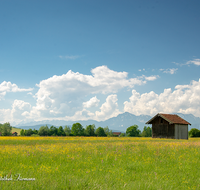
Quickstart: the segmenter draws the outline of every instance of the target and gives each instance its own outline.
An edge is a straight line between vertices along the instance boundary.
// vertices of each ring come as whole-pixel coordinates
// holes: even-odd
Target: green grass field
[[[10,190],[11,189],[53,189],[104,189],[150,189],[154,190],[161,189],[171,190],[180,189],[200,189],[200,138],[185,140],[173,140],[145,138],[113,138],[106,137],[102,138],[98,137],[0,137],[0,189]],[[20,179],[25,178],[35,178],[35,181],[26,181],[16,180],[20,173]],[[14,178],[9,181],[5,181],[6,175],[8,179]]]

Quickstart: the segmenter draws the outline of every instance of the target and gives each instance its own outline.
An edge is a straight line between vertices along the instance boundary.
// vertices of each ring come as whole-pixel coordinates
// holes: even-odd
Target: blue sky
[[[187,1],[183,0],[144,1],[98,0],[69,1],[59,0],[55,1],[47,0],[37,1],[15,0],[1,0],[0,6],[0,123],[9,122],[13,125],[23,122],[38,121],[48,119],[81,120],[93,119],[98,120],[105,120],[124,112],[129,112],[136,115],[145,114],[153,116],[159,112],[168,113],[177,112],[194,115],[200,117],[200,39],[199,35],[200,27],[200,0]]]

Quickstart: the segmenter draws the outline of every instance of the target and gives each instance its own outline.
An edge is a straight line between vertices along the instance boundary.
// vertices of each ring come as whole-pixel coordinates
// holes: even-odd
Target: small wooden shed
[[[175,114],[165,114],[159,113],[156,115],[147,122],[145,123],[148,124],[152,124],[152,138],[164,138],[181,139],[188,139],[188,125],[192,125],[191,124],[182,118]]]
[[[113,132],[113,135],[116,136],[120,136],[121,132]]]
[[[17,136],[19,134],[17,132],[13,132],[12,135],[13,136]]]

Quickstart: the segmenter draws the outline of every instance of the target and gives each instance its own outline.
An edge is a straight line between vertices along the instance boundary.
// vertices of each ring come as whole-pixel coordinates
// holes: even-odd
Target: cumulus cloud
[[[178,69],[179,68],[169,68],[167,69],[160,69],[160,71],[162,71],[164,73],[171,74],[175,74]]]
[[[195,65],[200,66],[200,59],[193,59],[195,60],[191,60],[186,63],[186,65],[194,64]]]
[[[14,100],[12,107],[11,114],[12,118],[15,119],[19,120],[24,118],[31,109],[31,104],[22,100]]]
[[[157,75],[153,75],[148,77],[145,76],[145,79],[148,81],[153,81],[157,79],[158,78],[160,77]]]
[[[91,112],[88,110],[87,110],[84,108],[83,110],[77,111],[74,115],[70,117],[66,116],[65,119],[68,120],[76,121],[77,119],[80,120],[84,120],[93,119],[95,115],[95,114]]]
[[[200,115],[200,78],[199,81],[192,81],[191,84],[187,85],[178,85],[176,86],[174,91],[171,90],[171,88],[167,89],[165,89],[163,93],[159,94],[156,94],[156,93],[152,91],[148,93],[141,94],[137,92],[135,91],[137,90],[132,90],[132,95],[129,99],[129,101],[125,101],[124,104],[124,111],[132,113],[136,115],[146,114],[149,115],[153,115],[159,112],[171,113],[175,112],[179,112],[187,114],[192,114],[196,116]]]
[[[127,87],[132,88],[136,85],[140,85],[145,84],[147,80],[151,79],[145,76],[127,79],[129,73],[125,72],[118,72],[111,70],[106,66],[100,66],[91,70],[92,75],[85,75],[78,72],[75,73],[71,70],[61,76],[54,76],[45,80],[41,81],[38,85],[39,89],[35,96],[37,101],[36,105],[33,109],[34,114],[38,114],[43,117],[52,116],[59,116],[63,117],[67,115],[70,116],[74,115],[77,111],[82,110],[82,105],[86,108],[93,106],[98,104],[98,100],[95,97],[87,102],[83,102],[88,95],[95,94],[103,94],[116,93],[121,89]],[[156,78],[152,78],[153,80]]]
[[[33,89],[34,88],[22,89],[24,88],[19,88],[16,84],[9,82],[4,81],[4,83],[3,81],[0,85],[0,100],[5,96],[7,92],[19,92],[32,91]]]
[[[2,123],[11,122],[11,109],[0,109],[0,123]]]
[[[27,115],[29,115],[29,113],[31,110],[31,104],[22,100],[14,100],[13,105],[12,103],[12,108],[10,109],[0,109],[0,123],[10,122],[14,124],[15,124],[22,121],[22,120],[27,119]]]
[[[97,107],[100,101],[101,100],[99,100],[95,97],[97,96],[93,97],[88,101],[87,102],[83,102],[83,106],[86,108],[95,107]]]
[[[97,111],[95,112],[96,118],[96,120],[105,120],[109,118],[114,117],[121,113],[118,108],[118,105],[117,100],[118,102],[117,95],[115,94],[111,94],[113,95],[109,95],[106,99],[106,102],[102,104],[102,106],[100,108],[101,111]]]
[[[186,65],[190,66],[189,65],[193,64],[199,66],[200,66],[200,59],[193,59],[195,60],[190,60],[183,64],[181,63],[172,62],[175,64],[181,66]]]
[[[90,118],[91,119],[104,120],[117,115],[119,113],[117,101],[117,95],[112,95],[124,88],[132,89],[136,85],[143,85],[150,81],[157,79],[160,76],[147,76],[143,75],[135,78],[128,78],[128,73],[124,71],[122,72],[113,71],[106,66],[100,66],[91,70],[91,75],[85,75],[78,72],[74,72],[70,70],[65,74],[58,76],[56,75],[42,81],[36,85],[39,88],[36,94],[33,95],[31,92],[32,88],[26,89],[19,88],[17,85],[10,82],[4,82],[0,84],[0,98],[3,98],[7,92],[21,92],[26,91],[36,99],[36,103],[33,107],[27,102],[20,100],[15,100],[9,112],[11,120],[21,121],[22,119],[31,120],[59,119],[73,120]],[[99,98],[98,100],[96,94],[103,94],[108,96],[105,103],[99,108]],[[90,111],[93,110],[93,113]]]

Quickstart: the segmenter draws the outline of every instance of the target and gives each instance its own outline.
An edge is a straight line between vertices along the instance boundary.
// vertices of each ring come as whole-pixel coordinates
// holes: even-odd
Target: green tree
[[[192,137],[200,137],[200,130],[196,129],[197,128],[192,128],[189,132],[189,136]]]
[[[128,127],[126,131],[127,135],[131,137],[139,137],[141,132],[138,128],[138,126],[137,125],[133,125],[133,126]]]
[[[25,134],[25,132],[23,128],[20,132],[20,136],[24,136]]]
[[[41,126],[38,132],[38,135],[43,136],[47,136],[49,133],[49,129],[47,125],[45,126]]]
[[[108,135],[110,131],[107,125],[105,128],[103,128],[106,135]]]
[[[33,129],[27,129],[29,130],[25,130],[24,133],[25,136],[32,136],[30,135],[34,134],[32,130]]]
[[[99,137],[102,137],[107,136],[105,133],[104,129],[102,127],[98,127],[96,131],[96,135]]]
[[[64,129],[64,131],[66,135],[66,136],[70,136],[71,132],[71,131],[70,127],[66,125]]]
[[[121,137],[125,137],[125,133],[122,133],[118,136]]]
[[[66,136],[66,135],[62,126],[61,125],[58,129],[58,136]]]
[[[83,136],[84,134],[84,130],[83,126],[79,123],[74,123],[72,126],[72,127],[71,131],[72,135],[77,136]]]
[[[107,137],[108,136],[110,137],[113,136],[113,133],[111,129],[110,131],[107,125],[104,129],[104,131]]]
[[[142,137],[152,137],[152,128],[151,127],[147,127],[145,125],[141,134]]]
[[[11,130],[12,132],[12,127],[8,121],[7,123],[1,124],[0,127],[0,131],[3,137],[4,136],[8,136],[12,135]]]
[[[51,126],[49,130],[49,131],[48,135],[51,136],[57,136],[58,134],[58,130],[55,126]]]
[[[33,134],[37,135],[38,133],[38,129],[37,131],[34,127],[33,132]]]
[[[86,126],[85,133],[86,136],[95,136],[95,125],[93,124],[94,125],[90,125]]]

